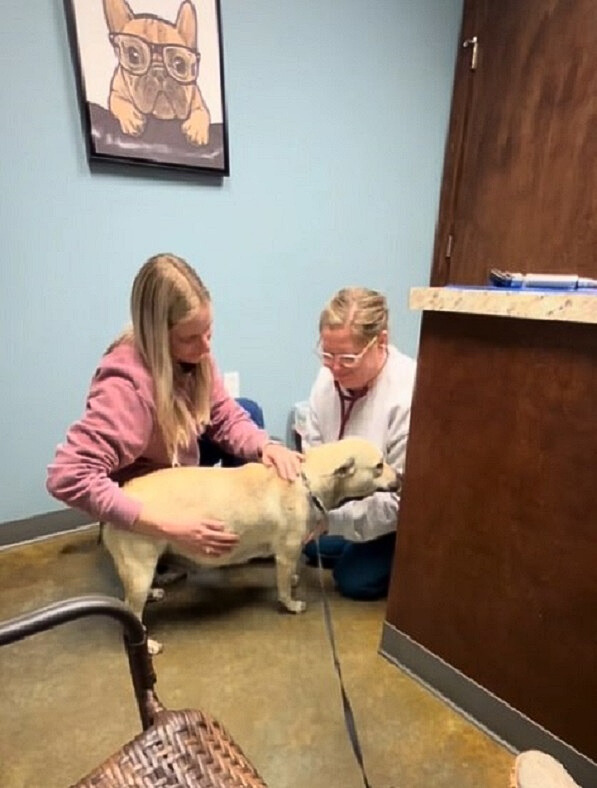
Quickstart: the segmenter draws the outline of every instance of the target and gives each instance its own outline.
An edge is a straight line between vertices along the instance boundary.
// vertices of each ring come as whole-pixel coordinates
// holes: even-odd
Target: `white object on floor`
[[[553,757],[545,753],[534,750],[529,750],[518,755],[513,769],[511,784],[511,788],[582,788],[572,778],[563,766]]]

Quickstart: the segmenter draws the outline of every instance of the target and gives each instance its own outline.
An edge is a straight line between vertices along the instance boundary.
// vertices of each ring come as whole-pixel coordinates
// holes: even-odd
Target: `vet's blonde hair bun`
[[[362,287],[347,287],[339,290],[329,301],[322,311],[320,316],[319,327],[320,333],[323,328],[337,328],[349,326],[357,338],[367,341],[378,335],[383,331],[388,329],[388,310],[386,298],[383,294],[377,291]]]

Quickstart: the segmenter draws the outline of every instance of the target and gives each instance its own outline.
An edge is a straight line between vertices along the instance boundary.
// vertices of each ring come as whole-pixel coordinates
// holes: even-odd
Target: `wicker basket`
[[[154,691],[156,678],[147,648],[144,628],[129,608],[118,600],[104,596],[85,596],[66,600],[0,624],[0,645],[8,644],[63,623],[91,615],[108,615],[119,620],[125,629],[125,643],[143,731],[71,788],[173,788],[178,785],[193,788],[267,788],[265,783],[224,728],[213,718],[197,710],[168,711],[159,701]]]

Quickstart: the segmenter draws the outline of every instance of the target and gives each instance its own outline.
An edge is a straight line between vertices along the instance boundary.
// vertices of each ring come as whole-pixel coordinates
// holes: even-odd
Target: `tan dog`
[[[239,535],[239,542],[225,555],[212,558],[201,553],[194,553],[179,544],[153,538],[105,524],[104,541],[111,554],[124,587],[126,601],[141,619],[159,556],[166,550],[182,555],[200,565],[213,567],[247,562],[252,558],[275,555],[278,599],[289,612],[299,613],[305,610],[305,602],[293,598],[292,590],[304,539],[322,517],[322,512],[336,507],[346,500],[365,498],[378,491],[398,491],[401,482],[395,471],[383,461],[382,453],[368,441],[358,438],[345,439],[313,448],[306,452],[301,476],[294,482],[283,481],[274,470],[259,463],[250,463],[239,468],[211,468],[191,467],[164,469],[133,480],[126,485],[127,495],[143,502],[170,507],[171,511],[197,515],[197,521],[210,518],[222,520],[228,529]],[[149,641],[152,654],[161,650],[157,642]]]
[[[210,115],[196,82],[199,64],[199,54],[197,50],[197,21],[195,8],[189,0],[185,0],[180,6],[175,24],[150,14],[134,14],[125,0],[104,0],[104,12],[112,44],[119,62],[112,78],[109,99],[109,109],[119,122],[123,133],[137,137],[142,133],[149,115],[163,120],[180,119],[182,130],[189,142],[198,145],[206,145],[209,139]]]

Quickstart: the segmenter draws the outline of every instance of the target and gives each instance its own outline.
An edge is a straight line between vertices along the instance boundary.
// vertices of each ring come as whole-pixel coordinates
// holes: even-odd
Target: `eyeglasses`
[[[176,81],[182,84],[190,84],[196,81],[198,73],[200,54],[194,50],[181,45],[155,44],[135,35],[120,33],[111,35],[110,39],[122,68],[135,76],[143,76],[148,72],[152,62],[159,55],[168,74]]]
[[[335,359],[338,363],[342,368],[349,369],[354,368],[358,366],[367,352],[373,345],[376,341],[378,337],[374,336],[366,346],[357,354],[335,354],[324,351],[318,345],[316,352],[324,366],[333,366]]]

